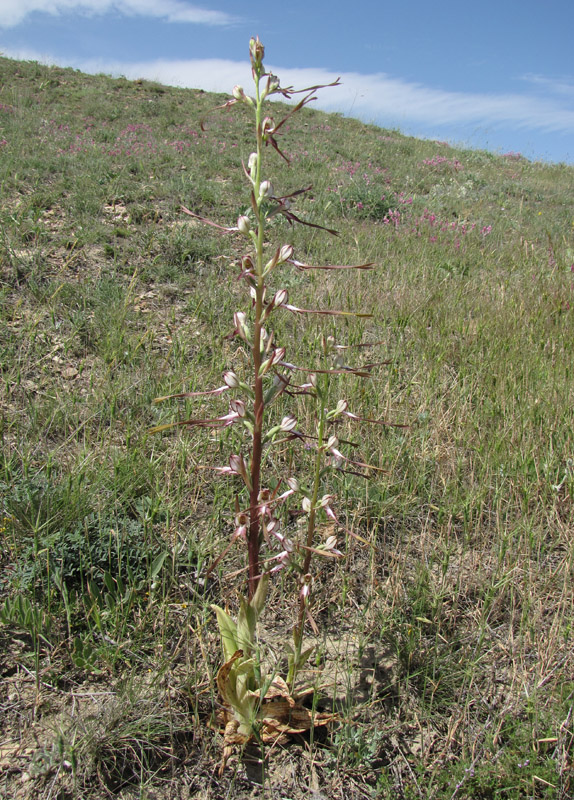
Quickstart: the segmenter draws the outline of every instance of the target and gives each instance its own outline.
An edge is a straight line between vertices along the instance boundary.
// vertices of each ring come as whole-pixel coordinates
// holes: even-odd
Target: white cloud
[[[508,94],[451,92],[436,89],[381,73],[376,74],[342,73],[340,87],[323,90],[313,107],[339,112],[390,127],[407,125],[460,127],[467,125],[494,127],[510,126],[515,129],[565,134],[574,130],[574,110],[571,103],[545,95],[512,93]],[[230,93],[233,86],[239,82],[249,91],[251,76],[249,63],[221,59],[199,60],[159,60],[128,63],[96,60],[69,61],[64,64],[58,59],[14,51],[5,55],[71,66],[90,73],[105,73],[125,76],[132,79],[145,78],[170,85]],[[317,69],[288,69],[266,65],[279,76],[283,86],[303,87],[319,83],[326,85],[339,76],[331,71]]]
[[[520,79],[544,90],[545,92],[555,94],[574,100],[574,79],[570,77],[558,78],[550,78],[535,74],[526,74]]]
[[[409,120],[437,125],[467,124],[510,125],[514,127],[551,132],[570,132],[574,127],[574,109],[555,100],[526,94],[510,93],[505,94],[452,92],[430,88],[418,83],[411,83],[382,74],[367,76],[353,74],[344,77],[349,87],[356,87],[355,109],[359,109],[362,115],[373,113],[377,116],[401,116]]]
[[[115,12],[129,16],[143,16],[164,19],[169,22],[180,22],[210,25],[223,25],[233,23],[236,18],[219,11],[202,8],[183,0],[0,0],[0,27],[12,27],[18,25],[32,12],[43,12],[54,16],[72,12],[76,12],[93,15]]]

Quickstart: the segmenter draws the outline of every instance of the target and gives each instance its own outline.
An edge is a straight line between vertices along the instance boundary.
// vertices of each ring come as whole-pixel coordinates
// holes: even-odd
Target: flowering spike
[[[263,68],[264,48],[258,36],[255,38],[251,38],[249,45],[251,63],[254,76],[260,77],[259,76]]]
[[[226,662],[218,673],[217,682],[222,701],[232,708],[242,736],[250,737],[266,693],[254,666],[257,616],[263,611],[269,574],[290,567],[300,577],[298,617],[294,629],[288,679],[292,692],[297,672],[305,662],[308,651],[301,651],[305,623],[319,631],[308,610],[312,584],[310,564],[313,555],[335,558],[341,557],[336,535],[318,537],[317,520],[326,516],[342,529],[333,510],[333,496],[322,492],[324,476],[329,469],[366,477],[374,466],[347,458],[339,448],[355,444],[328,433],[329,423],[344,416],[351,420],[387,424],[352,414],[343,399],[332,410],[330,376],[343,374],[369,378],[374,367],[386,362],[371,363],[357,369],[348,365],[334,339],[323,337],[322,361],[318,369],[299,367],[286,361],[286,348],[279,346],[271,326],[273,309],[284,308],[296,315],[315,314],[331,317],[372,317],[367,313],[342,310],[302,308],[290,301],[288,290],[268,283],[268,275],[276,266],[288,263],[300,271],[352,269],[369,270],[374,264],[312,266],[295,259],[293,245],[272,242],[272,221],[280,215],[292,226],[299,224],[337,236],[337,231],[303,218],[294,209],[296,200],[312,190],[309,185],[279,197],[266,174],[265,147],[270,146],[286,161],[290,161],[277,143],[292,115],[315,100],[319,84],[297,92],[291,87],[285,88],[263,65],[265,51],[258,37],[250,39],[249,52],[256,92],[251,97],[237,84],[224,108],[240,103],[255,111],[255,150],[241,166],[247,182],[249,202],[238,216],[235,227],[226,227],[184,208],[186,215],[226,233],[242,233],[251,251],[240,259],[239,278],[244,278],[248,288],[247,309],[233,314],[235,329],[226,339],[240,338],[236,354],[242,361],[240,375],[250,374],[243,382],[231,368],[223,372],[223,385],[217,389],[182,394],[171,397],[216,396],[231,389],[228,412],[219,416],[193,419],[154,428],[158,431],[180,425],[220,429],[241,422],[237,450],[223,467],[207,467],[223,475],[241,476],[243,483],[234,499],[232,540],[208,570],[210,574],[238,539],[247,543],[248,598],[241,598],[237,623],[220,608],[216,612],[224,643]],[[287,410],[270,421],[267,407],[284,393],[289,397],[306,394],[315,403],[315,427],[311,435],[297,429],[298,418]],[[265,480],[264,470],[284,466],[288,474],[295,460],[290,450],[292,443],[301,443],[314,461],[311,484],[302,488],[296,478],[273,474],[272,480]],[[265,98],[276,93],[289,100],[300,95],[279,123],[265,113]],[[287,538],[283,521],[285,516],[304,517],[296,539]],[[301,386],[289,383],[296,370],[306,373]],[[270,450],[275,445],[282,447],[276,458]],[[325,86],[339,85],[339,79]]]

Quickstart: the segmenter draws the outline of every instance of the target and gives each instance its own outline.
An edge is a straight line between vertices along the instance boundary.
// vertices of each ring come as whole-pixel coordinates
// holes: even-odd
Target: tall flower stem
[[[260,69],[255,64],[256,112],[256,125],[257,157],[253,182],[253,190],[255,201],[253,205],[257,227],[254,235],[256,254],[255,262],[256,274],[255,299],[255,317],[252,350],[252,358],[254,374],[254,421],[252,441],[251,480],[248,545],[248,595],[250,600],[256,591],[260,576],[260,548],[261,540],[259,505],[260,479],[262,456],[262,433],[264,412],[263,379],[261,373],[261,335],[264,293],[263,256],[264,228],[264,217],[260,208],[261,165],[263,152],[262,123],[262,100],[260,90]]]

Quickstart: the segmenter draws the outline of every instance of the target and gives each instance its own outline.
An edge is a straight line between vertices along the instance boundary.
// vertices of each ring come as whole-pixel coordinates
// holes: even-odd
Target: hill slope
[[[303,219],[337,229],[339,237],[277,221],[276,234],[293,243],[298,259],[316,264],[376,263],[376,270],[337,276],[284,270],[280,279],[298,305],[362,310],[374,317],[342,324],[337,334],[344,344],[372,342],[367,361],[390,361],[366,384],[342,382],[338,391],[367,416],[408,424],[409,428],[344,429],[348,438],[361,440],[364,459],[386,471],[367,481],[348,474],[336,487],[341,518],[362,540],[348,538],[346,558],[317,576],[313,610],[320,622],[317,682],[325,684],[323,705],[336,704],[345,722],[319,742],[302,741],[271,756],[268,779],[271,796],[303,797],[310,786],[330,797],[567,797],[572,790],[574,393],[572,377],[574,282],[574,169],[407,138],[395,132],[307,109],[281,129],[289,166],[276,155],[271,178],[282,195],[313,185],[296,207]],[[243,168],[253,147],[248,119],[241,111],[210,113],[225,97],[0,59],[0,238],[2,503],[2,705],[7,734],[0,753],[6,793],[101,797],[102,786],[126,796],[181,796],[251,796],[243,768],[216,781],[217,741],[206,725],[215,701],[214,675],[220,657],[209,602],[235,602],[242,556],[231,552],[206,598],[199,575],[230,539],[234,488],[207,468],[227,460],[228,443],[207,432],[148,436],[150,426],[210,410],[209,404],[153,405],[157,396],[218,386],[224,368],[241,366],[241,355],[228,338],[234,312],[246,304],[237,278],[243,242],[185,218],[181,206],[231,227],[246,206]],[[294,363],[307,363],[315,339],[332,325],[284,319],[278,328]],[[272,644],[290,631],[292,584],[289,575],[275,584],[266,632]]]

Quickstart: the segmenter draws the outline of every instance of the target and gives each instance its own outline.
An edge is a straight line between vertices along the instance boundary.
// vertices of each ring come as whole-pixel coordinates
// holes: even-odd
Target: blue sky
[[[257,33],[266,48],[265,65],[279,76],[283,85],[328,82],[341,75],[342,87],[322,92],[316,107],[333,110],[404,133],[497,152],[519,152],[529,158],[574,163],[574,0],[503,0],[474,3],[446,0],[437,4],[424,0],[354,0],[257,2],[165,0],[0,0],[0,50],[4,55],[134,78],[148,78],[175,85],[229,92],[235,83],[250,84],[248,40]]]

